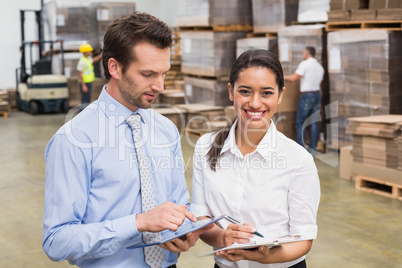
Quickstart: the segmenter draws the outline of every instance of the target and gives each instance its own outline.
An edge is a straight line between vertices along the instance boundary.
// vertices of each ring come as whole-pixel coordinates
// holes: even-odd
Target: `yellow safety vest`
[[[86,57],[81,57],[79,61],[79,62],[84,61],[86,66],[84,70],[82,75],[84,84],[85,83],[90,83],[94,81],[95,79],[94,68],[91,60],[90,60]]]

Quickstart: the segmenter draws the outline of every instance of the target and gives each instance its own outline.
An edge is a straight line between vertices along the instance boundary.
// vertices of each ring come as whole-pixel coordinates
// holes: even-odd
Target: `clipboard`
[[[296,242],[306,240],[311,240],[309,239],[304,239],[299,236],[294,236],[296,237],[287,237],[275,239],[259,239],[253,240],[249,243],[243,244],[234,243],[233,245],[219,249],[201,255],[202,257],[207,256],[211,256],[215,255],[216,252],[224,250],[235,249],[245,249],[245,250],[249,249],[258,248],[259,246],[263,246],[272,247],[279,246],[284,244]]]
[[[178,229],[177,231],[172,231],[168,229],[160,232],[162,236],[163,240],[158,242],[146,243],[142,241],[141,242],[127,247],[127,249],[133,249],[140,248],[162,244],[163,244],[170,241],[200,229],[218,221],[224,218],[223,214],[222,216],[205,219],[197,221],[198,222],[193,222],[187,219],[184,222]]]

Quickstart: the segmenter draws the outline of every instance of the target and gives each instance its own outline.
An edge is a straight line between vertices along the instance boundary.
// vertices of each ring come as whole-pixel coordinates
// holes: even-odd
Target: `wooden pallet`
[[[182,31],[213,31],[217,32],[228,31],[234,32],[239,31],[244,31],[248,32],[253,30],[253,26],[249,25],[228,25],[226,26],[193,26],[195,27],[185,26],[179,27],[179,30]]]
[[[350,30],[353,29],[379,29],[397,31],[402,31],[402,20],[391,20],[387,21],[359,21],[331,22],[327,22],[326,27],[326,31]]]
[[[248,33],[246,37],[248,38],[263,37],[276,37],[277,35],[277,33],[272,32],[270,33]]]
[[[6,111],[0,111],[0,117],[2,117],[7,118],[8,116],[8,112]]]
[[[400,185],[383,181],[379,179],[366,177],[364,176],[356,176],[356,180],[355,185],[356,189],[388,197],[396,199],[402,200],[402,185]]]
[[[185,135],[190,135],[198,137],[200,137],[206,133],[207,133],[207,130],[198,129],[186,128],[185,131]]]

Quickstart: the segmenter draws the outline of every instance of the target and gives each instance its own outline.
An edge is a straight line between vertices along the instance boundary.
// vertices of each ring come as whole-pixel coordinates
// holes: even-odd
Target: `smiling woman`
[[[272,248],[261,246],[255,250],[240,250],[218,251],[215,256],[216,267],[222,268],[231,267],[246,267],[250,268],[265,267],[305,267],[305,256],[310,250],[317,233],[316,217],[320,196],[319,178],[312,156],[302,147],[279,132],[271,119],[280,104],[285,91],[282,68],[279,61],[275,55],[265,50],[252,50],[244,52],[235,62],[230,75],[229,92],[237,117],[227,128],[203,135],[198,141],[194,152],[193,181],[193,203],[191,207],[193,214],[200,218],[228,215],[237,219],[244,224],[232,224],[220,221],[221,227],[216,226],[199,237],[214,248],[222,248],[237,243],[248,243],[257,229],[267,239],[275,239],[283,237],[299,236],[304,240]]]

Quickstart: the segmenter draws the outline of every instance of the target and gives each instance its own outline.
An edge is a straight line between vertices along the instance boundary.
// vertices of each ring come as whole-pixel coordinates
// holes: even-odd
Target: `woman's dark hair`
[[[102,60],[105,77],[109,82],[111,76],[108,69],[108,62],[110,58],[113,58],[123,66],[122,69],[123,75],[131,62],[135,60],[135,55],[133,55],[133,47],[141,42],[145,42],[155,46],[161,49],[167,48],[172,45],[172,33],[170,29],[166,24],[155,17],[146,13],[140,12],[135,12],[131,14],[120,17],[122,18],[117,19],[108,27],[104,37],[104,42]]]
[[[284,86],[284,79],[282,67],[280,62],[275,54],[269,51],[261,49],[255,50],[249,50],[243,53],[237,58],[232,67],[230,75],[230,81],[231,89],[234,90],[235,83],[238,79],[239,73],[245,69],[252,67],[261,67],[266,68],[270,70],[274,73],[278,87],[279,95],[282,91]],[[210,149],[207,154],[207,160],[211,169],[216,171],[216,166],[219,160],[221,151],[225,141],[229,134],[230,130],[234,123],[236,119],[232,119],[229,125],[224,128],[219,130],[212,144]]]

